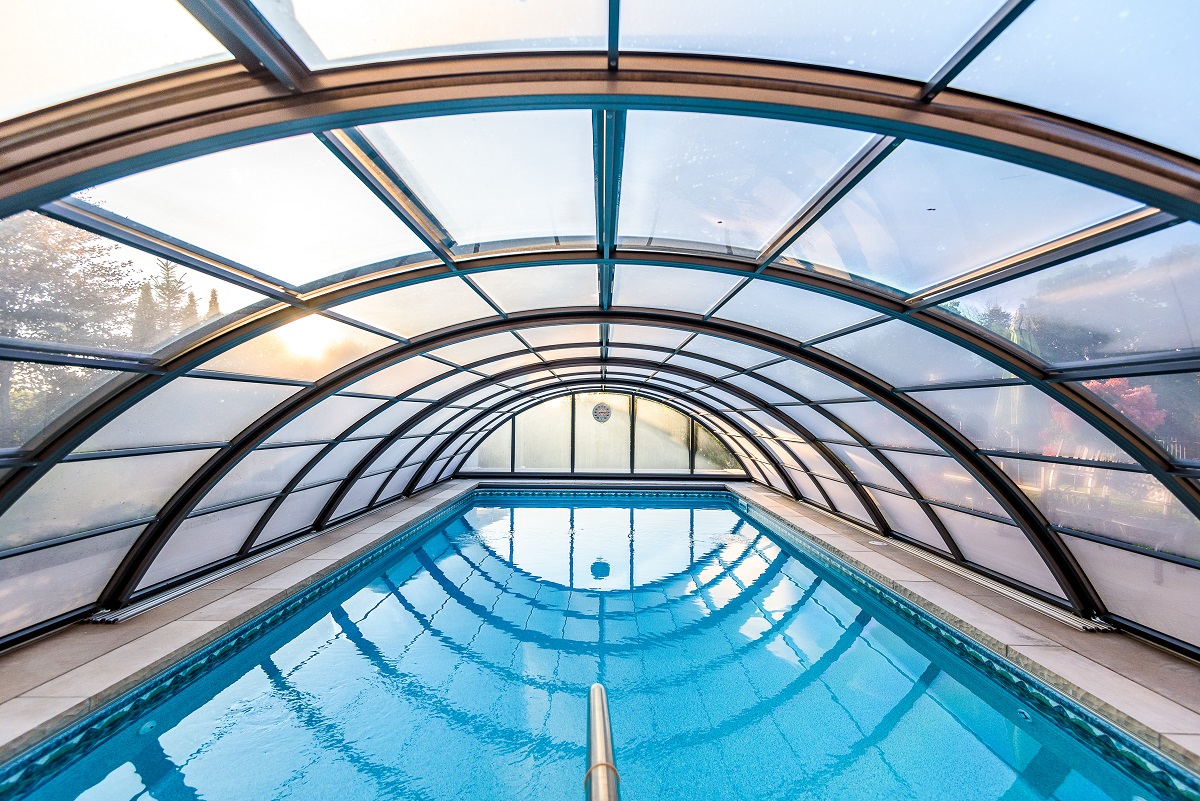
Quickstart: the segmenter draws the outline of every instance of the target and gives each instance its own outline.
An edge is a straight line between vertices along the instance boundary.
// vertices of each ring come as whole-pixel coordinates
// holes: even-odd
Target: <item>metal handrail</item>
[[[619,801],[619,787],[620,777],[614,762],[610,719],[606,691],[603,685],[596,683],[590,686],[588,712],[588,768],[584,778],[585,800],[590,801]]]

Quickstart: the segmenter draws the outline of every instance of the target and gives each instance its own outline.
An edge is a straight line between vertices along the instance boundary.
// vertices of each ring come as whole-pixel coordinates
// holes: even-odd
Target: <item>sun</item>
[[[343,338],[340,324],[319,315],[310,315],[287,324],[276,330],[275,335],[293,356],[310,359],[319,358],[326,354],[339,339]]]

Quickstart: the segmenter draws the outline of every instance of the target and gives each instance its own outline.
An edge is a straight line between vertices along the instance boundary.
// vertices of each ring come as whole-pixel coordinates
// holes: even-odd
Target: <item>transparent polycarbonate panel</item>
[[[248,425],[299,390],[298,386],[237,381],[226,381],[186,377],[173,380],[118,416],[77,448],[77,452],[96,451],[127,448],[222,442],[230,440]]]
[[[459,469],[465,459],[465,454],[460,454],[446,460],[441,472],[438,477],[438,481],[448,480],[454,477],[454,475]]]
[[[628,245],[667,245],[684,242],[710,251],[756,253],[787,225],[871,137],[863,132],[795,122],[731,115],[635,110],[627,114],[617,242]]]
[[[417,448],[403,460],[406,464],[415,463],[422,463],[444,442],[448,439],[449,434],[441,434],[425,438]]]
[[[459,372],[451,375],[412,393],[411,397],[429,400],[439,401],[453,393],[474,383],[480,383],[486,380],[479,375],[468,372]]]
[[[604,472],[627,473],[631,471],[631,396],[606,393],[580,393],[575,398],[575,471],[580,472]]]
[[[191,517],[184,521],[169,538],[138,584],[138,589],[142,590],[238,553],[254,527],[271,504],[269,499],[216,512]]]
[[[389,435],[393,433],[410,418],[428,408],[428,403],[401,401],[388,407],[371,418],[353,431],[352,435],[356,437],[377,436]]]
[[[406,431],[406,435],[422,435],[435,432],[440,429],[451,430],[457,428],[465,423],[469,416],[464,416],[463,410],[457,408],[449,407],[432,413]]]
[[[370,504],[377,491],[390,476],[390,473],[381,473],[376,475],[363,477],[354,484],[333,512],[331,519],[336,520],[363,510]]]
[[[402,494],[410,481],[415,474],[420,469],[421,465],[413,465],[402,468],[396,472],[384,487],[379,496],[381,501],[385,501],[397,497]]]
[[[812,368],[794,361],[787,360],[775,364],[757,368],[754,372],[783,385],[791,389],[808,400],[823,400],[862,397],[860,393],[840,381]]]
[[[619,265],[615,269],[613,296],[613,305],[619,307],[625,306],[669,309],[700,314],[707,313],[743,280],[737,276],[711,271],[644,265]]]
[[[113,371],[0,360],[0,450],[20,448],[36,439],[61,415],[81,400],[87,398],[106,382],[123,374]]]
[[[878,316],[876,312],[843,300],[779,283],[754,279],[714,313],[713,317],[731,320],[802,342],[845,328]]]
[[[366,440],[355,440],[341,443],[325,454],[321,459],[301,480],[300,486],[310,486],[323,483],[330,480],[345,478],[375,448],[381,443],[382,439],[370,439]]]
[[[749,375],[735,375],[724,379],[723,382],[740,388],[751,393],[761,400],[768,404],[796,402],[797,398],[790,394],[756,379]]]
[[[722,377],[730,374],[736,370],[736,366],[715,364],[709,361],[678,354],[670,357],[664,366],[665,371],[662,375],[673,375],[672,367],[696,372],[705,375],[715,377]],[[736,405],[746,405],[743,401]]]
[[[522,355],[505,358],[483,365],[476,366],[475,370],[489,376],[493,376],[522,367],[543,363],[541,358],[532,353],[528,352]],[[545,358],[579,358],[584,356],[593,357],[599,360],[599,351],[596,347],[591,349],[569,349],[562,351],[547,353]]]
[[[132,521],[153,515],[203,463],[217,452],[210,449],[61,463],[50,469],[0,517],[0,550],[21,546],[75,533]]]
[[[932,145],[909,141],[902,144],[787,249],[787,255],[808,263],[833,268],[906,292],[916,291],[1138,208],[1136,202],[1078,183],[1010,163]]]
[[[468,457],[462,468],[467,471],[476,470],[497,471],[508,472],[511,468],[512,442],[512,421],[507,421],[486,437]]]
[[[495,310],[464,281],[454,277],[409,285],[356,300],[334,307],[337,312],[360,322],[409,338],[465,322],[497,315]]]
[[[610,346],[608,352],[609,359],[632,359],[645,361],[660,362],[666,359],[670,354],[665,351],[655,351],[637,348],[613,346]]]
[[[783,443],[772,439],[761,437],[756,437],[756,441],[758,445],[768,451],[782,464],[788,468],[802,469],[799,464],[795,456],[785,447]]]
[[[472,279],[505,313],[560,307],[597,307],[599,303],[598,274],[596,265],[563,264],[490,271],[472,275]]]
[[[596,240],[595,181],[591,111],[574,109],[482,113],[419,118],[366,126],[360,129],[459,245],[525,239]]]
[[[408,455],[414,451],[422,442],[422,438],[401,438],[394,442],[370,464],[365,472],[369,474],[385,470],[393,469],[407,459]]]
[[[820,477],[814,477],[830,497],[837,511],[849,516],[874,528],[874,524],[864,505],[849,486],[840,482]]]
[[[359,180],[316,137],[305,135],[235,148],[142,172],[85,190],[81,197],[120,215],[296,286],[356,268],[428,250],[415,234]]]
[[[778,409],[794,420],[816,439],[852,442],[854,438],[833,421],[823,415],[816,409],[798,406],[785,406]]]
[[[707,398],[710,403],[714,403],[717,407],[727,409],[751,409],[756,408],[755,404],[740,397],[713,387],[709,387],[696,394],[701,398]]]
[[[349,392],[390,396],[398,396],[419,385],[450,371],[451,367],[423,357],[413,357],[382,370],[347,387],[345,391]]]
[[[240,500],[281,492],[291,479],[323,448],[319,444],[293,447],[260,449],[252,452],[244,458],[203,497],[196,507],[200,510]]]
[[[831,451],[838,456],[851,472],[861,481],[873,484],[901,492],[908,492],[895,476],[866,448],[831,443],[827,445]]]
[[[945,541],[941,536],[922,506],[907,495],[902,496],[876,489],[866,488],[868,494],[880,508],[885,518],[893,530],[943,553],[948,553]]]
[[[433,484],[438,480],[438,477],[449,461],[449,457],[436,460],[426,469],[418,480],[415,485],[415,490],[420,490]]]
[[[954,86],[1040,108],[1116,130],[1193,155],[1200,155],[1200,104],[1195,103],[1190,77],[1200,72],[1200,51],[1196,50],[1194,32],[1200,28],[1200,7],[1188,0],[1131,3],[1124,0],[1040,0],[1028,9],[954,81]]]
[[[455,344],[429,351],[429,356],[447,361],[462,366],[489,359],[499,355],[517,352],[528,352],[526,346],[511,333],[501,333],[487,336],[471,338]]]
[[[608,7],[604,0],[583,0],[566,4],[549,0],[446,0],[433,5],[412,0],[360,0],[332,3],[321,0],[252,0],[253,4],[312,70],[387,60],[511,51],[605,49]]]
[[[195,331],[229,319],[253,304],[270,305],[265,296],[33,212],[21,212],[0,222],[0,337],[153,353]]]
[[[787,441],[787,447],[802,461],[802,466],[810,472],[838,480],[842,480],[841,474],[825,456],[813,446],[809,444],[795,441]]]
[[[942,382],[1006,378],[1010,375],[997,365],[944,338],[898,320],[888,322],[820,343],[819,348],[841,358],[897,387],[922,385]]]
[[[518,329],[517,332],[531,347],[538,348],[576,343],[598,344],[600,340],[600,329],[598,325],[580,324],[570,324]]]
[[[1073,385],[1103,402],[1157,443],[1176,461],[1200,462],[1200,373],[1181,373],[1176,374],[1128,377],[1088,381]]]
[[[363,417],[381,406],[385,401],[375,399],[338,396],[334,395],[327,398],[293,419],[275,432],[265,441],[269,443],[318,441],[334,439],[342,434]]]
[[[802,498],[823,507],[828,507],[828,504],[812,477],[801,471],[788,468],[786,472],[796,486]]]
[[[734,365],[738,370],[779,359],[778,355],[765,350],[733,341],[705,335],[697,335],[683,347],[682,352],[702,355]]]
[[[93,0],[39,0],[35,2],[10,2],[3,5],[4,25],[0,29],[0,121],[89,94],[190,67],[230,59],[228,52],[190,15],[172,0],[123,0],[119,3],[98,3]]]
[[[1074,260],[978,291],[940,307],[992,331],[1051,364],[1094,360],[1134,354],[1200,347],[1200,306],[1193,301],[1200,293],[1200,225],[1185,223]]]
[[[1200,597],[1200,570],[1076,537],[1064,536],[1064,541],[1111,612],[1193,645],[1200,645],[1200,618],[1195,611],[1195,599]]]
[[[884,446],[918,448],[939,451],[943,450],[934,442],[906,420],[877,402],[834,403],[823,407],[827,411],[850,426],[855,432],[864,437],[873,445]],[[846,439],[848,435],[843,434],[841,438]]]
[[[341,484],[335,482],[309,489],[292,493],[283,501],[265,525],[255,540],[254,548],[269,542],[311,527],[315,519]]]
[[[642,344],[658,346],[673,349],[678,348],[690,336],[690,332],[681,329],[665,328],[638,325],[616,324],[610,326],[610,343]],[[681,282],[685,285],[678,288],[684,289],[689,282]],[[731,287],[737,283],[725,282]],[[712,274],[700,274],[705,277]],[[646,273],[651,277],[654,273]],[[649,268],[656,270],[664,268]]]
[[[979,448],[1102,461],[1132,462],[1131,458],[1114,443],[1067,408],[1030,385],[1011,386],[913,393],[912,398],[930,409],[961,432]]]
[[[885,74],[927,81],[988,18],[998,5],[997,0],[904,0],[851,0],[837,3],[803,0],[783,3],[759,0],[734,4],[717,0],[622,0],[620,23],[620,45],[623,50],[642,51],[684,52],[771,59]]]
[[[991,494],[953,458],[898,451],[888,451],[888,458],[906,477],[924,497],[1004,517],[1008,516]]]
[[[300,380],[313,381],[372,352],[395,343],[391,340],[319,315],[309,315],[257,336],[201,364],[201,369]]]
[[[694,430],[695,436],[695,472],[700,473],[727,473],[734,474],[743,472],[742,466],[732,452],[705,427],[697,424]]]
[[[34,551],[0,560],[0,635],[6,635],[95,602],[135,540],[145,527],[139,526]]]
[[[752,421],[755,428],[767,433],[774,438],[792,441],[802,441],[802,437],[796,433],[793,427],[771,414],[761,411],[753,410],[745,413],[744,420],[746,416]]]
[[[1045,563],[1027,537],[1018,527],[940,507],[934,510],[950,533],[956,544],[967,560],[1058,597],[1066,597]]]
[[[997,462],[1053,524],[1101,535],[1123,542],[1194,559],[1200,559],[1200,521],[1157,479],[1143,473],[1022,460],[996,458]]]

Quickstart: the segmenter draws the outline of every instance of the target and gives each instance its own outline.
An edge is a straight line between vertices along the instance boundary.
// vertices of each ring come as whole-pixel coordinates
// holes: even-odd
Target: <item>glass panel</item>
[[[405,467],[396,472],[380,494],[380,500],[385,501],[399,496],[403,493],[409,482],[420,467],[418,464],[413,466]]]
[[[1088,381],[1073,386],[1084,390],[1105,403],[1161,446],[1176,461],[1200,461],[1200,372],[1169,375],[1145,376]]]
[[[773,59],[895,75],[926,82],[988,18],[998,4],[993,0],[972,0],[968,2],[913,0],[851,0],[839,3],[754,0],[736,4],[714,0],[622,0],[620,24],[622,50],[655,51],[679,51]]]
[[[504,354],[516,352],[527,352],[527,348],[512,333],[502,333],[481,337],[471,338],[453,345],[446,346],[429,352],[429,356],[445,360],[463,366]]]
[[[213,325],[256,303],[270,304],[265,296],[30,211],[0,221],[0,333],[2,337],[152,353],[200,328]]]
[[[889,460],[902,472],[924,497],[1000,516],[1007,517],[1006,513],[986,489],[952,458],[897,451],[888,452]]]
[[[765,362],[779,359],[777,355],[765,350],[724,339],[703,335],[697,335],[683,348],[683,352],[699,354],[731,364],[740,369],[761,364]]]
[[[309,528],[340,485],[336,482],[290,494],[276,510],[256,539],[253,547],[259,547],[266,543]]]
[[[710,271],[643,265],[617,265],[615,269],[613,296],[613,306],[644,307],[670,309],[699,314],[705,314],[743,280],[736,276]]]
[[[1200,225],[1186,223],[967,295],[941,307],[994,332],[1048,362],[1061,363],[1188,348],[1200,347],[1200,306],[1193,301],[1200,293]]]
[[[321,278],[388,259],[427,251],[423,243],[315,137],[304,135],[231,149],[149,170],[86,190],[79,196],[127,218],[291,284],[304,285]]]
[[[677,242],[700,243],[713,250],[758,254],[870,139],[869,134],[825,126],[735,115],[633,110],[627,116],[617,243],[628,245],[670,245]]]
[[[852,437],[833,421],[827,418],[814,409],[806,407],[789,406],[778,409],[798,423],[814,437],[823,440],[853,441]]]
[[[95,602],[129,549],[146,526],[139,526],[27,553],[0,560],[0,634],[9,634]]]
[[[185,378],[173,380],[123,413],[78,447],[77,452],[229,441],[249,424],[301,389],[295,386],[193,378]]]
[[[865,488],[868,494],[880,508],[885,518],[893,529],[944,554],[948,553],[945,542],[921,505],[906,495],[901,496],[875,489]]]
[[[378,439],[369,439],[344,442],[336,446],[323,457],[301,481],[301,486],[311,486],[335,479],[345,478],[382,440]]]
[[[833,502],[837,511],[856,519],[874,529],[875,525],[866,509],[850,487],[845,484],[825,478],[815,477],[814,479],[824,488]]]
[[[370,503],[376,492],[389,477],[391,473],[383,473],[372,476],[363,477],[350,489],[334,511],[331,520],[338,520],[342,518],[364,510]]]
[[[1200,8],[1187,0],[1161,0],[1149,3],[1130,3],[1123,0],[1093,0],[1084,3],[1067,0],[1040,0],[1027,10],[954,81],[955,86],[1059,113],[1127,133],[1193,155],[1200,155],[1196,132],[1200,125],[1200,107],[1193,100],[1193,84],[1188,78],[1200,72],[1200,54],[1195,47],[1194,32],[1200,28]]]
[[[595,265],[574,265],[553,265],[491,271],[473,274],[472,279],[505,313],[559,307],[595,307],[599,306],[598,269]]]
[[[49,425],[81,399],[88,397],[107,381],[122,374],[113,371],[0,360],[0,449],[20,448],[38,437]]]
[[[61,463],[53,467],[0,517],[0,549],[7,549],[152,516],[206,460],[215,454],[213,449],[170,453]]]
[[[942,382],[1005,378],[1011,376],[997,365],[946,339],[900,321],[891,321],[820,343],[819,348],[843,359],[881,378],[895,386],[913,386]]]
[[[755,372],[786,386],[792,389],[808,400],[822,400],[861,397],[860,393],[838,380],[807,366],[790,360],[786,360],[773,365],[757,368]]]
[[[610,325],[610,342],[615,342],[652,345],[673,349],[677,348],[690,336],[690,332],[678,329],[622,324]],[[732,287],[731,283],[723,280],[722,285]],[[666,268],[647,268],[653,270]],[[713,275],[705,273],[702,277]],[[679,285],[679,289],[686,288]],[[647,275],[653,276],[654,272]]]
[[[323,447],[318,445],[263,449],[254,451],[245,457],[208,492],[196,506],[200,510],[253,497],[276,494],[282,491],[287,484]]]
[[[496,311],[465,282],[457,277],[423,282],[376,294],[335,307],[340,314],[410,339],[419,335],[469,321],[494,316]]]
[[[885,446],[918,448],[938,451],[942,450],[936,443],[911,424],[879,403],[871,402],[831,404],[822,408],[837,417],[874,445]],[[846,440],[850,435],[842,433],[841,438]]]
[[[428,403],[400,401],[394,404],[370,419],[352,432],[354,437],[375,436],[383,436],[392,434],[405,422],[428,407]]]
[[[739,387],[753,394],[758,398],[768,404],[796,402],[798,398],[794,396],[747,375],[735,375],[723,380],[723,382]]]
[[[119,3],[97,3],[92,0],[42,0],[4,4],[4,25],[0,30],[0,119],[6,119],[81,96],[185,68],[229,59],[229,53],[200,25],[176,3],[165,0],[123,0]]]
[[[786,254],[804,262],[844,271],[907,292],[930,286],[1137,208],[1135,202],[1068,180],[994,159],[912,141],[903,143],[789,248]]]
[[[138,591],[217,561],[234,555],[238,552],[272,501],[265,500],[217,512],[189,518],[183,522],[167,541],[139,583]]]
[[[691,423],[688,417],[665,405],[642,398],[636,398],[634,449],[634,461],[635,471],[682,473],[689,473],[690,427]]]
[[[363,330],[317,315],[309,315],[262,334],[210,359],[202,365],[201,369],[300,380],[313,381],[394,342]]]
[[[694,430],[695,434],[695,472],[700,473],[743,473],[743,468],[726,445],[719,440],[704,426],[697,424]]]
[[[1065,597],[1054,577],[1025,534],[1018,527],[943,508],[938,508],[934,511],[941,519],[966,559],[1001,574],[1059,597]]]
[[[512,421],[507,421],[495,431],[486,437],[471,454],[464,465],[464,470],[493,470],[507,472],[511,469],[512,438]]]
[[[584,0],[567,4],[546,0],[445,0],[434,5],[410,0],[361,0],[351,3],[330,3],[323,0],[252,0],[254,5],[312,70],[393,59],[455,55],[501,51],[605,49],[608,5],[602,0]]]
[[[445,228],[458,245],[532,238],[596,242],[595,181],[591,111],[574,109],[484,113],[421,118],[366,126],[360,129]]]
[[[321,401],[280,428],[267,439],[266,443],[299,442],[330,440],[338,437],[363,417],[386,402],[374,399],[335,396]]]
[[[903,492],[908,492],[894,475],[868,450],[864,448],[830,443],[828,448],[838,456],[855,477],[862,481]]]
[[[1147,474],[1088,467],[998,458],[994,459],[1054,524],[1102,535],[1116,540],[1200,560],[1200,522],[1158,481]]]
[[[347,387],[346,392],[392,396],[398,396],[418,385],[450,371],[450,367],[423,357],[414,357],[382,370]]]
[[[1200,597],[1200,570],[1078,538],[1067,536],[1064,541],[1111,612],[1191,644],[1200,644],[1200,617],[1195,614],[1195,599]]]
[[[818,293],[763,280],[753,280],[736,294],[715,313],[714,317],[740,322],[773,334],[778,334],[801,342],[845,328],[878,316],[876,312],[854,304]]]
[[[631,469],[630,412],[631,396],[603,393],[579,393],[575,399],[575,471],[580,472],[607,472],[628,473]]]

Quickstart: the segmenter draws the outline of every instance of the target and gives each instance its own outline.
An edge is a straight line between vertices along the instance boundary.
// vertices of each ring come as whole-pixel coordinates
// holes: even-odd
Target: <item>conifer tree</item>
[[[176,333],[181,333],[190,329],[196,325],[199,321],[198,306],[194,292],[188,291],[187,298],[179,314]]]
[[[148,280],[142,284],[134,312],[130,337],[133,348],[150,348],[157,342],[162,321],[160,317],[158,305],[155,300],[151,284]]]
[[[221,310],[219,304],[217,289],[215,287],[211,289],[208,302],[208,308],[204,319],[212,319],[221,315]]]

